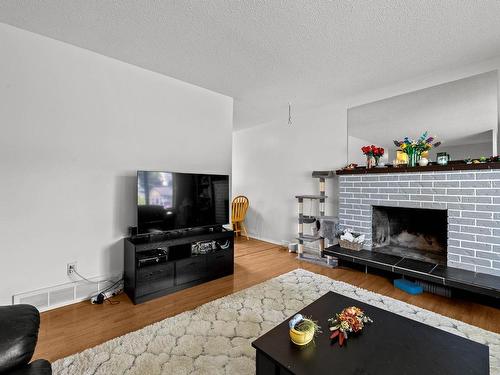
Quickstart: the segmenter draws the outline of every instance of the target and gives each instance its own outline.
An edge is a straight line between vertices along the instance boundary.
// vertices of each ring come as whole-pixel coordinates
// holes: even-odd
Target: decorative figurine
[[[320,333],[321,329],[316,322],[309,318],[304,317],[300,314],[294,315],[289,322],[290,332],[289,330],[289,335],[292,342],[297,345],[302,346],[309,344],[314,338],[316,334]]]
[[[344,342],[348,337],[348,333],[359,333],[363,329],[365,324],[373,322],[360,308],[353,306],[342,309],[341,313],[337,313],[334,318],[327,319],[329,321],[331,334],[330,339],[334,341],[338,336],[339,346],[342,346]]]
[[[437,164],[442,165],[447,165],[450,159],[450,156],[445,152],[441,152],[437,154]]]
[[[419,164],[422,168],[423,167],[427,166],[429,164],[429,160],[427,158],[423,157],[421,159],[420,157]]]

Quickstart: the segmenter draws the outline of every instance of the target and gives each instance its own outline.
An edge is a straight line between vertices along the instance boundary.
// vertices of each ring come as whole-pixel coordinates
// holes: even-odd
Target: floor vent
[[[43,292],[37,293],[38,294],[20,296],[19,299],[19,304],[29,304],[34,306],[41,310],[47,309],[49,305],[49,293],[47,292]]]
[[[452,294],[451,290],[450,288],[445,286],[432,283],[421,280],[417,280],[416,283],[422,287],[424,291],[430,293],[438,295],[445,297],[451,298]]]
[[[49,303],[52,305],[59,305],[71,302],[75,299],[75,287],[73,286],[67,286],[69,287],[64,287],[60,289],[49,291]]]
[[[40,311],[45,311],[70,304],[87,300],[101,291],[112,285],[114,283],[106,280],[117,280],[122,276],[115,276],[111,277],[98,277],[91,279],[96,281],[96,283],[92,283],[84,281],[71,282],[57,286],[42,289],[13,295],[13,304],[30,304],[36,307]]]

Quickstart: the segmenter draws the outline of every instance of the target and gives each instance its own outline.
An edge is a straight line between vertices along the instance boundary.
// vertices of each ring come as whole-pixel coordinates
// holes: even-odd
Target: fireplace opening
[[[447,245],[447,210],[437,210],[413,208],[389,207],[373,206],[372,225],[372,250],[376,251],[424,261],[446,265]]]

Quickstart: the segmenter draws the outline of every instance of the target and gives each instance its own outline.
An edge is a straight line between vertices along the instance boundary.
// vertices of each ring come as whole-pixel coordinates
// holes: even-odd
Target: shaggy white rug
[[[400,301],[358,288],[347,283],[336,281],[324,276],[298,269],[247,289],[203,305],[195,309],[164,320],[82,352],[57,361],[53,365],[54,374],[176,374],[255,374],[255,352],[251,345],[252,341],[328,291],[332,291],[473,340],[489,346],[491,374],[500,374],[500,335],[440,315]]]

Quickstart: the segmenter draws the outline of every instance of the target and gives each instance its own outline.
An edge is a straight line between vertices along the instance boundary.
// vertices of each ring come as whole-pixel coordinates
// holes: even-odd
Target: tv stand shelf
[[[216,230],[203,230],[180,233],[158,235],[146,237],[126,238],[124,246],[124,289],[134,304],[140,303],[218,278],[229,275],[234,274],[234,236],[233,231],[222,229]],[[153,264],[140,266],[138,260],[142,255],[151,250],[158,250],[168,253],[167,259]],[[192,244],[207,241],[215,241],[216,250],[211,250],[205,254],[192,254],[191,248]]]

